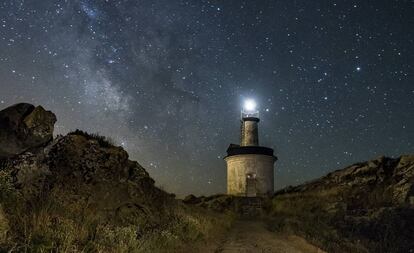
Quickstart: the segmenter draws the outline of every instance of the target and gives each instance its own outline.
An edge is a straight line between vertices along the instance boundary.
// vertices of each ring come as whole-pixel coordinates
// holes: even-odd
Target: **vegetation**
[[[88,133],[88,132],[77,129],[76,130],[69,133],[67,134],[70,135],[79,135],[84,137],[88,140],[96,140],[102,148],[103,147],[111,147],[115,146],[115,142],[110,138],[103,136],[97,133]]]
[[[219,213],[196,206],[187,206],[170,194],[154,186],[154,181],[142,167],[136,162],[128,160],[127,153],[121,148],[113,146],[113,142],[102,136],[77,130],[62,138],[47,149],[42,149],[47,155],[41,152],[37,154],[27,153],[11,159],[0,160],[0,252],[57,252],[62,253],[91,252],[188,252],[187,248],[210,240],[220,235],[231,226],[233,214],[224,212]]]
[[[377,252],[381,253],[406,252],[414,248],[414,243],[412,239],[414,219],[414,210],[407,208],[395,208],[380,206],[375,207],[371,194],[366,194],[366,208],[358,204],[362,202],[353,203],[351,198],[355,196],[342,192],[315,191],[307,193],[292,193],[279,195],[274,198],[269,217],[269,225],[270,229],[277,232],[298,234],[323,249],[329,252]],[[349,208],[353,206],[359,206],[358,210]]]
[[[114,222],[104,222],[90,209],[86,209],[82,206],[63,206],[54,195],[44,196],[31,200],[23,200],[19,194],[8,182],[7,174],[1,173],[0,177],[1,197],[2,208],[0,214],[0,252],[145,252],[161,252],[175,250],[186,247],[190,244],[211,239],[230,227],[232,220],[232,214],[219,214],[195,207],[189,207],[177,202],[169,206],[170,210],[161,216],[157,214],[151,215],[136,216],[133,220]]]

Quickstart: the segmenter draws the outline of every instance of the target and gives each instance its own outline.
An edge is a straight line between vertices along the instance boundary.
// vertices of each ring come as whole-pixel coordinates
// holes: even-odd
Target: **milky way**
[[[0,109],[18,102],[29,102],[54,111],[58,118],[55,134],[63,134],[77,128],[109,136],[130,153],[131,158],[139,161],[157,181],[157,185],[180,195],[189,193],[206,194],[224,192],[226,179],[223,157],[228,144],[239,142],[240,106],[245,98],[256,99],[261,111],[260,143],[274,148],[279,158],[276,164],[276,188],[300,183],[355,162],[371,159],[381,155],[394,156],[413,152],[414,128],[414,82],[413,73],[414,45],[414,1],[183,1],[41,0],[3,0],[0,6]]]

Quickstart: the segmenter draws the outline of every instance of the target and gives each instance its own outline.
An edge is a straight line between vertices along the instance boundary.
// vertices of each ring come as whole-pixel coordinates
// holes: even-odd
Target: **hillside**
[[[151,252],[178,250],[189,243],[207,239],[230,226],[231,220],[229,215],[214,213],[198,208],[185,206],[172,195],[154,186],[154,181],[139,163],[128,159],[128,153],[121,147],[117,147],[103,136],[89,134],[78,130],[63,136],[59,136],[53,139],[53,131],[56,118],[53,113],[29,104],[19,104],[0,111],[0,251],[29,252]]]
[[[271,229],[284,233],[291,232],[301,235],[330,252],[412,252],[414,248],[414,155],[406,155],[395,159],[383,157],[367,162],[358,163],[331,173],[319,179],[298,186],[286,188],[275,193],[269,215],[272,224]]]

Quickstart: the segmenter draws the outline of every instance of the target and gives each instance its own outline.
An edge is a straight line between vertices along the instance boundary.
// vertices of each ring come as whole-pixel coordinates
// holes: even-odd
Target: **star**
[[[376,1],[369,4],[343,3],[320,5],[312,1],[287,1],[281,9],[277,1],[226,1],[225,6],[212,1],[100,1],[92,0],[64,1],[42,0],[42,4],[35,5],[25,1],[3,0],[0,10],[0,71],[0,109],[19,102],[29,102],[43,107],[56,113],[58,120],[55,134],[65,134],[75,128],[110,137],[127,151],[131,160],[137,160],[159,184],[180,196],[190,193],[204,195],[225,192],[225,147],[230,143],[238,143],[240,112],[247,97],[256,100],[246,106],[260,111],[259,135],[261,143],[276,149],[278,158],[275,185],[276,189],[316,178],[340,166],[371,159],[375,155],[397,156],[412,152],[414,134],[412,128],[414,121],[412,76],[412,29],[406,24],[413,19],[404,1]],[[392,143],[384,133],[394,133]],[[401,108],[407,108],[401,117]]]

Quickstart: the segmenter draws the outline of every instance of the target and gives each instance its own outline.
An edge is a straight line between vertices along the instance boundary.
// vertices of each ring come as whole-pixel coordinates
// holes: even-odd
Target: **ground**
[[[196,251],[203,253],[258,253],[323,253],[325,252],[310,244],[302,238],[295,236],[280,235],[269,231],[266,229],[266,225],[263,221],[244,220],[240,220],[235,222],[234,226],[229,230],[227,234],[223,235],[219,241],[211,242],[205,245],[200,246],[201,249]]]

